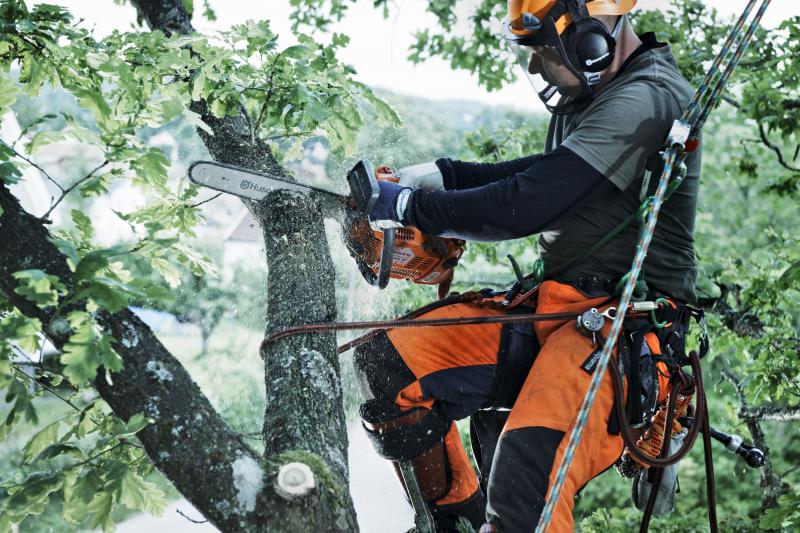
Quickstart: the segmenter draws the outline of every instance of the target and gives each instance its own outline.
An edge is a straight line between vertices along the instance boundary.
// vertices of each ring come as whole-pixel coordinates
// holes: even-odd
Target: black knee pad
[[[407,366],[400,355],[392,344],[385,332],[381,332],[378,336],[356,349],[354,356],[354,368],[361,392],[365,400],[378,399],[392,404],[401,390],[414,382],[416,378]]]
[[[361,405],[360,413],[364,423],[364,429],[379,455],[389,460],[399,462],[408,461],[426,452],[443,441],[452,423],[436,406],[431,410],[420,408],[402,411],[396,405],[372,398]]]
[[[430,505],[445,496],[450,490],[452,477],[444,439],[453,423],[437,408],[430,410],[423,408],[418,408],[402,411],[396,405],[378,400],[369,400],[360,407],[364,428],[374,447],[380,456],[395,463],[395,470],[411,502],[407,482],[397,463],[409,463],[414,474],[416,483],[421,491],[423,499]]]

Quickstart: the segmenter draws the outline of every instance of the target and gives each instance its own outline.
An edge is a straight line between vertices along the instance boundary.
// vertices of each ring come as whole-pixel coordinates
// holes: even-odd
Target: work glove
[[[395,176],[399,178],[399,184],[403,186],[414,188],[420,188],[426,190],[440,190],[444,189],[443,176],[435,162],[430,162],[406,167],[402,168],[395,172]]]
[[[403,186],[390,181],[378,181],[380,193],[378,198],[368,217],[373,226],[383,228],[402,227],[402,222],[412,188]]]

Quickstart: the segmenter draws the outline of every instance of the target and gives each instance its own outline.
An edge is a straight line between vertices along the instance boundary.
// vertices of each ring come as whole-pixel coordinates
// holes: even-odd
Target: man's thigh
[[[578,332],[573,323],[566,323],[547,337],[514,405],[499,442],[489,482],[489,517],[508,531],[532,530],[536,525],[554,476],[562,458],[576,417],[593,375],[584,368],[594,352],[602,348],[600,344],[592,345],[589,339]],[[621,437],[608,434],[608,421],[613,403],[613,391],[610,375],[605,375],[599,390],[580,444],[575,456],[553,518],[554,531],[571,531],[573,496],[587,482],[613,464],[623,450]]]
[[[388,330],[356,352],[355,361],[365,398],[381,398],[392,402],[402,409],[424,406],[430,408],[435,401],[451,420],[463,418],[485,405],[491,393],[498,356],[502,327],[500,324],[406,328]],[[454,304],[434,310],[420,318],[427,319],[503,315],[502,311],[471,304]]]

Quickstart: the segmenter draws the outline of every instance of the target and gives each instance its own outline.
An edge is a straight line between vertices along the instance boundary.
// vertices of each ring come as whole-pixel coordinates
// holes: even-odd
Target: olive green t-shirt
[[[609,179],[615,186],[611,192],[593,196],[584,205],[553,222],[540,234],[539,247],[545,266],[545,277],[555,276],[561,280],[595,276],[617,279],[630,270],[639,234],[639,222],[632,224],[583,263],[566,272],[560,271],[600,240],[641,205],[641,190],[648,161],[662,148],[674,121],[681,117],[695,91],[679,72],[669,46],[657,42],[652,34],[641,35],[644,50],[630,60],[620,75],[602,90],[584,111],[570,115],[555,115],[551,120],[545,152],[549,153],[560,145],[568,148]],[[695,302],[696,263],[693,237],[701,158],[699,150],[688,156],[686,162],[688,171],[684,182],[662,207],[644,266],[645,279],[651,289],[688,303]],[[651,176],[647,194],[655,192],[659,176],[658,171]]]

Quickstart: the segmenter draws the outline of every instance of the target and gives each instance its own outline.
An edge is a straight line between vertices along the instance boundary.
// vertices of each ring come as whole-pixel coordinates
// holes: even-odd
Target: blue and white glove
[[[389,181],[379,181],[380,194],[378,199],[372,210],[368,215],[370,222],[376,227],[383,228],[402,227],[402,221],[412,189]]]

